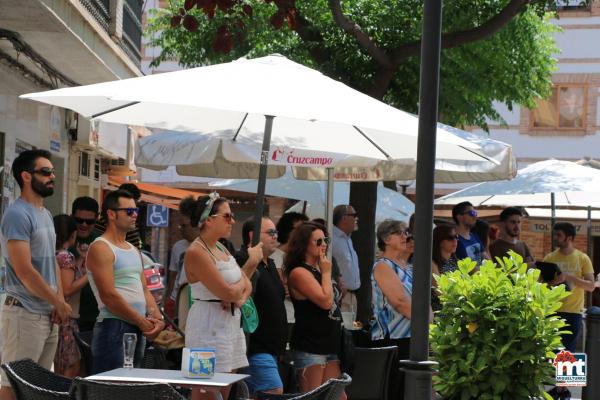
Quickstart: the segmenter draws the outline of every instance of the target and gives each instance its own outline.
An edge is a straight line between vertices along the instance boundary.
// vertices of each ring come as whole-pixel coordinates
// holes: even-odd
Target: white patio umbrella
[[[291,207],[288,211],[305,212],[311,218],[326,218],[327,201],[326,197],[327,189],[325,182],[297,180],[288,173],[280,178],[267,180],[265,194],[267,195],[291,199],[300,200],[297,204]],[[382,183],[379,182],[376,209],[376,224],[387,218],[408,222],[409,217],[414,211],[414,204],[403,195],[393,190],[384,187]],[[256,180],[246,179],[227,179],[223,180],[212,181],[207,184],[208,188],[223,189],[251,193],[256,192]],[[350,186],[349,182],[334,182],[333,205],[348,204],[349,200]]]
[[[435,201],[435,205],[453,205],[465,201],[469,201],[475,206],[488,206],[505,207],[509,206],[530,207],[545,207],[551,209],[551,225],[554,224],[556,207],[575,208],[588,208],[588,226],[591,226],[591,208],[600,208],[600,170],[579,165],[573,162],[551,159],[532,164],[518,171],[516,178],[510,181],[501,181],[481,183],[442,197]]]
[[[600,207],[600,197],[597,192],[600,192],[600,170],[582,166],[572,162],[551,159],[532,164],[518,171],[516,178],[509,181],[499,181],[480,183],[439,198],[435,201],[435,205],[453,205],[465,201],[469,201],[476,206],[524,206],[551,207],[551,194],[554,193],[556,206],[575,207]]]
[[[243,59],[228,63],[130,79],[29,94],[20,97],[74,110],[85,117],[109,122],[143,126],[183,132],[202,133],[228,132],[230,142],[241,142],[248,138],[262,139],[262,149],[251,154],[254,161],[261,160],[258,177],[256,223],[259,224],[268,162],[281,160],[271,158],[271,139],[277,147],[282,161],[291,166],[328,168],[329,178],[333,177],[333,167],[346,160],[345,155],[362,157],[360,167],[385,160],[396,162],[415,163],[418,121],[416,117],[387,105],[325,76],[318,72],[277,55],[249,60]],[[462,139],[440,128],[437,137],[437,157],[444,160],[483,161],[495,162],[484,155],[478,145]],[[303,153],[298,157],[288,157],[291,151]],[[380,143],[390,143],[394,145],[383,148]]]

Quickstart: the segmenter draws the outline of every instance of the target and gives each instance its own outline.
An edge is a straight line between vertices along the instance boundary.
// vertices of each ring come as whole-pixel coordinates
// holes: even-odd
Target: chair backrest
[[[348,375],[344,373],[340,379],[330,379],[320,386],[308,392],[299,394],[283,394],[279,395],[264,393],[257,393],[257,399],[266,400],[339,400],[346,386],[352,382],[352,378]]]
[[[178,326],[181,331],[185,332],[187,317],[190,307],[188,296],[188,283],[183,283],[179,288],[176,300],[176,309],[178,322]]]
[[[93,335],[93,331],[84,331],[82,332],[74,332],[74,336],[82,357],[85,367],[85,376],[91,375],[93,368],[93,359],[91,347]]]
[[[73,400],[115,400],[119,399],[136,400],[185,400],[185,398],[169,385],[164,383],[133,384],[129,383],[113,383],[101,382],[79,378],[75,378],[71,387],[70,393]]]
[[[33,400],[70,399],[69,390],[72,380],[54,373],[40,366],[30,359],[24,359],[6,363],[1,365],[9,379],[12,387],[18,400]]]
[[[366,348],[356,347],[354,355],[355,359],[354,368],[352,374],[352,382],[348,387],[346,392],[349,398],[353,400],[387,400],[390,375],[397,352],[397,346],[388,346],[390,347],[372,348]]]

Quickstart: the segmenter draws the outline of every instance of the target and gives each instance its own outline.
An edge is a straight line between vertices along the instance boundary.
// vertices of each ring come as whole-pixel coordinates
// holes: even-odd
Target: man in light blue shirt
[[[358,220],[356,210],[350,205],[337,205],[333,211],[332,254],[336,261],[341,273],[345,293],[342,299],[341,311],[356,311],[356,293],[361,285],[358,258],[350,236],[354,231],[358,229]]]
[[[6,363],[25,358],[29,358],[46,369],[50,369],[55,356],[58,340],[58,323],[68,320],[72,310],[63,295],[60,274],[55,260],[56,238],[52,216],[44,206],[44,198],[51,196],[54,191],[55,170],[50,160],[52,155],[46,150],[25,150],[15,159],[12,165],[13,175],[21,191],[20,197],[6,209],[1,224],[1,244],[6,265],[6,297],[0,317],[2,344],[2,362]],[[3,370],[1,376],[0,400],[10,400],[16,397]]]

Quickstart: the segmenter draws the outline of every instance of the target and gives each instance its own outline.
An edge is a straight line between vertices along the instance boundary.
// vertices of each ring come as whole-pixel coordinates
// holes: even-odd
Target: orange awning
[[[108,184],[116,189],[119,186],[124,183],[130,182],[135,184],[139,188],[142,193],[141,200],[148,203],[166,206],[172,209],[178,209],[180,200],[189,196],[196,198],[208,194],[205,192],[193,191],[189,190],[174,188],[167,186],[135,182],[127,181],[121,177],[113,176],[109,176]]]

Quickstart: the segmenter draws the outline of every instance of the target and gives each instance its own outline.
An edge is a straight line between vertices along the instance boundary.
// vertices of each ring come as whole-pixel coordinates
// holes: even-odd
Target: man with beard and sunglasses
[[[465,201],[454,206],[452,210],[452,216],[456,224],[456,231],[458,234],[458,243],[456,251],[456,255],[459,260],[469,257],[472,260],[477,262],[477,266],[481,265],[482,260],[490,258],[481,240],[476,233],[472,231],[477,221],[477,212],[469,201]]]
[[[123,334],[132,333],[137,335],[134,364],[140,367],[145,348],[144,336],[150,340],[154,339],[165,327],[161,314],[152,295],[147,287],[143,271],[142,255],[138,249],[126,240],[126,233],[134,228],[139,211],[131,194],[124,190],[116,190],[107,195],[102,206],[102,214],[107,222],[106,231],[90,245],[86,260],[89,280],[98,304],[99,312],[93,332],[92,348],[93,362],[93,373],[100,373],[123,366]]]
[[[69,318],[72,309],[64,299],[60,277],[55,257],[56,236],[52,216],[43,204],[44,198],[51,196],[54,191],[55,171],[51,162],[51,154],[45,150],[26,150],[19,154],[12,164],[12,173],[21,191],[20,197],[6,209],[1,224],[1,243],[6,269],[6,297],[0,318],[2,341],[2,362],[6,363],[28,357],[44,368],[51,369],[58,342],[58,323]],[[4,371],[1,372],[0,400],[14,399],[15,395]]]

